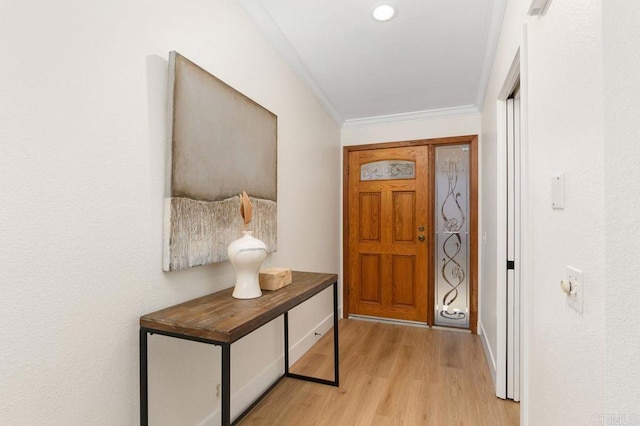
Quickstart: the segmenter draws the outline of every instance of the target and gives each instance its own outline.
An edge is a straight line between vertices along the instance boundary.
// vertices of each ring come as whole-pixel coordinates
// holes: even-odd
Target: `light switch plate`
[[[567,295],[567,304],[575,310],[581,314],[583,313],[583,301],[584,283],[583,272],[577,269],[567,265],[566,270],[566,278],[571,284],[572,294]]]
[[[552,176],[552,209],[565,209],[565,177],[564,173],[560,173],[560,174]]]

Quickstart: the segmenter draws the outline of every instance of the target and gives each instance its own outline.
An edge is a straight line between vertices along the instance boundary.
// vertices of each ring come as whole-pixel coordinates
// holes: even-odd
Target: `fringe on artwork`
[[[238,213],[240,197],[236,196],[220,201],[201,201],[178,197],[165,198],[165,225],[163,270],[170,271],[213,263],[223,262],[227,260],[227,246],[242,235],[244,222]],[[253,217],[249,229],[254,231],[254,236],[266,244],[268,253],[276,252],[277,246],[277,202],[250,197],[253,208]]]

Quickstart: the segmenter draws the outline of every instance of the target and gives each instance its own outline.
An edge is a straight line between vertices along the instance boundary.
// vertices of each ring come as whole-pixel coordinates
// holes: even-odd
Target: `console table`
[[[284,374],[247,409],[235,419],[234,424],[241,420],[284,376],[339,387],[338,323],[338,302],[337,275],[294,271],[291,284],[276,291],[264,291],[262,297],[248,300],[235,299],[231,296],[233,288],[211,294],[152,313],[140,317],[140,419],[143,426],[148,426],[148,383],[147,344],[148,334],[156,334],[220,346],[222,351],[222,377],[221,408],[222,425],[231,425],[230,401],[230,350],[231,344],[276,318],[284,314]],[[334,381],[289,373],[288,311],[333,285]]]

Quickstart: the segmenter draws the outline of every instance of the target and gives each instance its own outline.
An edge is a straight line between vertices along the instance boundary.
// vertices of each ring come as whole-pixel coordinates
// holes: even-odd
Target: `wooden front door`
[[[348,160],[348,240],[348,253],[349,313],[423,322],[427,322],[427,282],[429,262],[429,213],[432,209],[428,204],[429,163],[427,145],[395,148],[364,150],[350,152]]]

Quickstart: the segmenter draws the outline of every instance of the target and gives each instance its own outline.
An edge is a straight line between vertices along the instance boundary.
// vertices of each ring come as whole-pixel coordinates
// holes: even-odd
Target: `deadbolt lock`
[[[421,226],[417,229],[421,232],[423,232],[425,230],[424,226]]]

